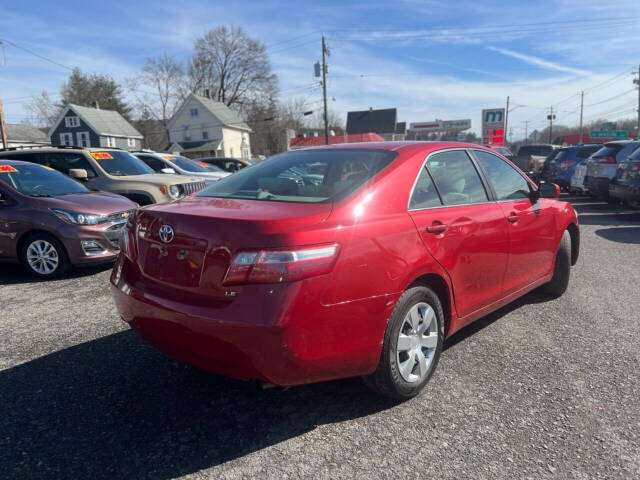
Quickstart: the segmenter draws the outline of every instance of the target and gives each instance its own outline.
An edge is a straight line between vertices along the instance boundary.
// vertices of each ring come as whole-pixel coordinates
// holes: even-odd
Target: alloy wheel
[[[41,275],[48,275],[53,273],[58,268],[59,262],[59,254],[55,247],[48,241],[39,239],[32,242],[27,248],[26,255],[27,263],[32,270]]]
[[[426,376],[433,361],[438,343],[439,330],[435,311],[428,303],[420,302],[413,306],[404,318],[397,340],[397,364],[402,378],[409,383],[421,382]]]

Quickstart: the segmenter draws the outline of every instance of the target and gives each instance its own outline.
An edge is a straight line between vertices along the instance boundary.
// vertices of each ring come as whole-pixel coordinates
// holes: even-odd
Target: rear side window
[[[95,171],[86,159],[82,153],[68,153],[46,152],[44,153],[36,154],[36,162],[54,169],[68,175],[69,169],[83,169],[87,171],[88,178],[95,178],[96,174]]]
[[[507,200],[528,199],[530,194],[529,182],[517,171],[510,165],[497,156],[484,151],[475,150],[474,152],[480,164],[485,171],[494,188],[498,200]]]
[[[442,204],[441,200],[430,175],[426,168],[422,168],[417,180],[409,202],[409,210],[417,210],[441,206]]]
[[[568,156],[569,152],[568,150],[561,150],[554,158],[554,160],[558,161],[563,160]]]
[[[376,175],[397,157],[397,153],[385,150],[359,149],[333,149],[331,150],[312,150],[289,152],[277,155],[249,169],[244,169],[233,175],[225,178],[198,193],[197,196],[227,198],[237,198],[300,203],[325,203],[335,201],[347,196]]]
[[[443,201],[444,205],[457,205],[488,202],[488,197],[478,173],[469,156],[464,150],[453,150],[434,154],[430,156],[427,165]]]
[[[606,145],[597,150],[593,155],[595,157],[616,157],[617,153],[621,151],[623,147],[617,144],[609,144],[611,145]]]
[[[635,163],[639,163],[640,161],[640,147],[639,147],[629,156],[629,160]]]

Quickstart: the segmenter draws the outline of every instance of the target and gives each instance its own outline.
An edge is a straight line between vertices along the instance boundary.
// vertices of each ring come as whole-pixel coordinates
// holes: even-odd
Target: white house
[[[193,158],[210,156],[251,159],[250,137],[251,129],[225,104],[208,98],[190,94],[166,126],[169,137],[169,152],[181,154]]]

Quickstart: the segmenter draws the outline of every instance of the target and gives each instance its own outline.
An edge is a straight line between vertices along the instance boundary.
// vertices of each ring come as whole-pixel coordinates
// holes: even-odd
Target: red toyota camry
[[[217,373],[243,379],[256,379],[276,385],[293,385],[363,375],[368,385],[383,394],[403,400],[417,394],[429,379],[437,365],[444,339],[473,321],[538,287],[557,297],[565,291],[580,248],[577,215],[570,204],[558,200],[559,190],[554,184],[535,185],[511,163],[488,148],[470,144],[435,142],[397,142],[340,145],[283,153],[237,173],[186,199],[141,209],[123,230],[121,253],[111,276],[112,290],[121,315],[146,341],[168,354]]]

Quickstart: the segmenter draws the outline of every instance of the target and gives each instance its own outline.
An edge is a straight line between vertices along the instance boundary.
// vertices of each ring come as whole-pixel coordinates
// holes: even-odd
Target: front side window
[[[69,153],[47,152],[49,153],[37,154],[37,163],[44,165],[66,174],[72,169],[83,169],[87,171],[87,178],[95,178],[96,174],[94,170],[82,153]]]
[[[416,210],[430,208],[440,206],[442,205],[439,194],[435,188],[434,184],[430,175],[426,168],[422,168],[417,180],[409,202],[409,210]]]
[[[206,167],[195,161],[185,157],[170,155],[163,157],[180,169],[190,172],[196,172],[203,173],[209,171]]]
[[[22,164],[17,165],[3,165],[4,168],[0,170],[0,181],[5,183],[21,193],[25,195],[38,196],[51,196],[78,193],[85,193],[89,191],[82,185],[59,172],[48,167],[40,165]]]
[[[434,154],[430,156],[427,162],[427,166],[440,193],[444,205],[459,205],[488,202],[488,196],[476,169],[465,150],[452,150]]]
[[[508,200],[529,199],[531,193],[529,182],[515,169],[509,164],[497,156],[485,151],[474,150],[474,153],[485,172],[495,191],[498,201],[503,200]]]
[[[208,197],[248,199],[302,203],[329,203],[346,197],[375,176],[396,158],[398,153],[384,150],[360,149],[334,149],[336,150],[298,151],[279,154],[249,169],[244,169],[233,175],[225,178],[198,193],[197,196]]]

